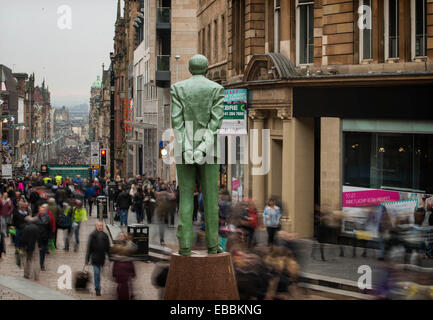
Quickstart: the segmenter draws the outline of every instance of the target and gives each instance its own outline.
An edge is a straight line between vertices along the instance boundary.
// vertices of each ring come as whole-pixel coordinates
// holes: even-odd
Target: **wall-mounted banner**
[[[385,206],[393,224],[398,216],[401,219],[409,218],[409,223],[414,223],[414,212],[419,206],[428,209],[433,206],[433,201],[432,195],[428,194],[387,190],[373,189],[347,186],[343,186],[343,211],[345,215],[342,225],[342,232],[349,235],[354,235],[357,230],[366,230],[371,232],[373,238],[377,238],[379,234],[378,229],[381,217],[380,205]],[[431,205],[429,201],[432,201]]]
[[[223,120],[222,125],[219,131],[219,135],[247,135],[247,89],[231,89],[229,90],[225,90],[224,109],[224,116]]]
[[[343,192],[343,207],[357,207],[364,206],[379,205],[384,202],[397,201],[400,199],[398,191],[378,190],[365,190],[361,191]]]

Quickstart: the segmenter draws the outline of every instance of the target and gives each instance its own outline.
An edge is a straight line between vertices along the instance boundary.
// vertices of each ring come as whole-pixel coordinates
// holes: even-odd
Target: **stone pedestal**
[[[208,255],[206,251],[193,251],[192,256],[182,256],[176,253],[171,256],[170,266],[165,291],[165,300],[239,300],[239,295],[230,253],[222,253],[214,255]]]

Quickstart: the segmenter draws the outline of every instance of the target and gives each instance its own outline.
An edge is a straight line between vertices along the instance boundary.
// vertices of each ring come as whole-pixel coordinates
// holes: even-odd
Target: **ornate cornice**
[[[248,112],[248,116],[253,120],[263,120],[267,117],[267,113],[261,110],[255,109],[249,109]]]
[[[292,118],[291,109],[287,108],[281,108],[277,109],[277,117],[282,120],[290,120]]]

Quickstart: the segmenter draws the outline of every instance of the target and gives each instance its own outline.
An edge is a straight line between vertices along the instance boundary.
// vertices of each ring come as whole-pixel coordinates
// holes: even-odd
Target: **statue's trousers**
[[[189,254],[192,248],[194,239],[193,226],[193,221],[194,195],[197,174],[200,175],[200,185],[203,196],[205,214],[206,234],[206,243],[209,250],[216,250],[219,244],[218,237],[219,220],[218,209],[218,180],[219,164],[205,164],[201,165],[193,164],[176,164],[180,196],[179,213],[179,219],[177,233],[181,254]]]

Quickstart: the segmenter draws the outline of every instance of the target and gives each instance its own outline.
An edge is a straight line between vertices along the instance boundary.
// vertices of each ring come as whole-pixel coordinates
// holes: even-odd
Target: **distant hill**
[[[82,104],[74,106],[65,108],[67,109],[69,113],[78,113],[87,114],[89,112],[89,108],[88,104]],[[56,109],[60,109],[62,108],[58,108]]]

